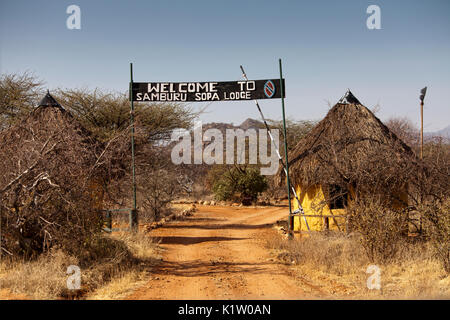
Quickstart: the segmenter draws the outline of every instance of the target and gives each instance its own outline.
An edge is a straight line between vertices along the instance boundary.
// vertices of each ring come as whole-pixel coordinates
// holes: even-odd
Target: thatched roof
[[[60,109],[62,109],[62,111],[65,111],[62,107],[50,94],[48,90],[47,89],[47,93],[44,97],[40,102],[38,106],[39,107],[43,108],[48,107],[54,107]]]
[[[371,111],[364,106],[349,92],[333,107],[329,111],[325,118],[321,121],[303,138],[299,142],[289,154],[289,169],[291,178],[295,184],[304,184],[309,185],[316,184],[351,183],[360,178],[362,173],[367,177],[375,175],[381,179],[379,170],[381,165],[380,160],[385,159],[387,167],[393,161],[397,164],[407,163],[415,158],[413,151],[381,122]],[[281,170],[281,177],[285,176]]]

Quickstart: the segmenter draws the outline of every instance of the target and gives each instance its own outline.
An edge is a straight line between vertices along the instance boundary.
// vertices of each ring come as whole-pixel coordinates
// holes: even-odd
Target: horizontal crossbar
[[[106,209],[108,210],[103,210],[101,211],[108,212],[129,212],[133,210],[131,209]]]
[[[310,217],[325,217],[342,218],[347,218],[347,216],[339,215],[315,215],[299,214],[291,214],[291,216],[295,216]]]

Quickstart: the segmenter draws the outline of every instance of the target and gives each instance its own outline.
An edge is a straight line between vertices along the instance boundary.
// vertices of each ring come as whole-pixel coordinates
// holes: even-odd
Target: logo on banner
[[[265,83],[264,88],[264,92],[267,97],[270,98],[275,94],[275,87],[274,83],[270,80],[269,80]]]

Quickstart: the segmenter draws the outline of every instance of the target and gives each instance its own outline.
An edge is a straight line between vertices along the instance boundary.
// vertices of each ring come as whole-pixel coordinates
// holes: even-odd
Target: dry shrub
[[[450,274],[450,173],[450,145],[441,139],[433,139],[425,145],[424,158],[421,162],[421,169],[415,174],[411,176],[410,185],[410,194],[411,206],[421,214],[423,227],[423,235],[430,239],[435,249],[436,254],[447,273]]]
[[[156,221],[171,213],[170,202],[189,188],[189,179],[185,174],[183,166],[173,164],[170,158],[171,149],[166,146],[153,146],[149,147],[141,147],[137,161],[138,170],[137,175],[137,195],[140,206],[140,221],[146,223]]]
[[[142,261],[146,260],[146,261],[154,263],[158,260],[158,243],[154,241],[154,239],[143,233],[132,233],[125,232],[114,235],[117,240],[122,241],[129,249],[132,255],[136,258]]]
[[[423,205],[421,209],[422,214],[426,217],[426,224],[425,228],[428,232],[430,238],[434,248],[435,254],[441,263],[445,271],[450,274],[450,200],[448,200],[444,203],[440,204],[433,202],[427,205]]]
[[[407,220],[407,214],[405,210],[397,209],[393,208],[392,204],[381,196],[370,195],[366,195],[357,199],[347,210],[349,218],[351,229],[359,233],[361,236],[360,242],[369,260],[375,263],[385,263],[393,260],[399,249],[402,237],[402,233],[405,229]]]
[[[413,124],[411,120],[405,117],[394,117],[387,120],[386,125],[392,132],[396,134],[397,137],[403,141],[408,145],[412,147],[416,147],[419,141],[419,135],[420,133],[417,127]]]
[[[103,175],[97,164],[97,152],[100,147],[92,137],[66,112],[60,107],[39,107],[32,112],[27,119],[2,132],[0,136],[0,161],[3,165],[0,171],[0,207],[2,234],[1,243],[3,254],[16,255],[35,256],[55,245],[63,246],[69,254],[74,254],[82,248],[90,238],[101,230],[101,218],[98,209],[100,192],[94,185],[101,185]]]

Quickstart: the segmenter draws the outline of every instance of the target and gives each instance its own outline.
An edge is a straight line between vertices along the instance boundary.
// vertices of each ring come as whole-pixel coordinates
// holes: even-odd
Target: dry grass
[[[8,288],[13,295],[24,295],[31,299],[35,298],[42,299],[50,299],[63,296],[67,294],[66,281],[67,277],[66,272],[68,265],[78,265],[78,260],[66,254],[60,250],[54,250],[46,254],[31,262],[26,261],[3,261],[2,266],[2,275],[0,282],[2,288]]]
[[[136,257],[139,261],[139,265],[137,265],[133,268],[129,269],[117,276],[109,282],[90,293],[86,298],[92,300],[112,300],[121,299],[132,292],[138,287],[144,284],[148,277],[150,268],[155,265],[161,260],[159,252],[158,244],[154,242],[151,238],[144,234],[140,233],[133,235],[129,233],[121,233],[116,235],[116,237],[125,243],[135,258]]]
[[[124,298],[134,292],[138,288],[144,285],[148,279],[148,272],[141,270],[131,270],[116,278],[112,281],[94,291],[85,298],[91,300],[119,300]]]
[[[88,298],[105,299],[118,298],[127,288],[131,288],[142,279],[148,269],[159,262],[158,244],[153,242],[150,237],[140,234],[121,233],[103,237],[97,242],[93,252],[91,247],[90,255],[96,258],[88,264],[82,262],[58,249],[43,254],[34,261],[19,261],[3,260],[0,264],[0,287],[8,290],[10,294],[5,298],[14,298],[18,296],[25,296],[30,299]],[[78,265],[81,269],[81,290],[67,290],[67,280],[69,276],[66,272],[69,265]]]
[[[268,241],[268,247],[277,253],[279,259],[294,265],[295,272],[313,286],[321,289],[323,298],[342,299],[432,299],[450,299],[450,275],[446,274],[438,260],[433,255],[433,249],[429,243],[404,243],[393,261],[379,266],[381,270],[381,290],[371,290],[367,289],[366,281],[370,275],[365,272],[370,263],[365,254],[357,236],[329,235],[315,234],[290,241],[278,236]]]

